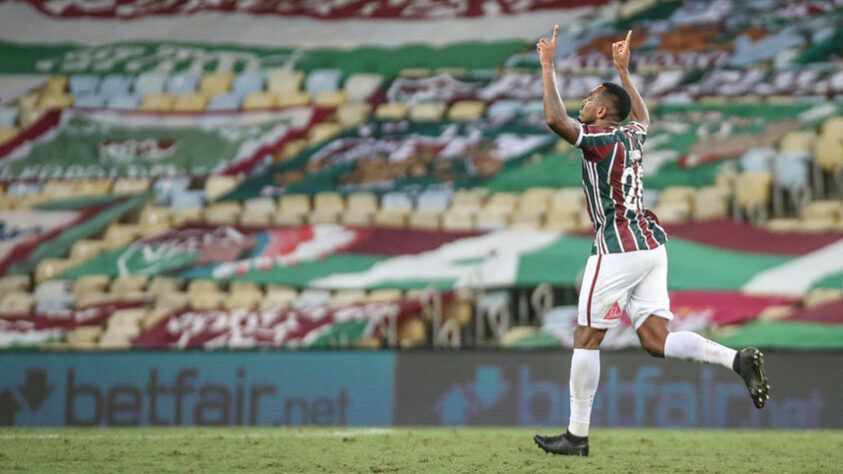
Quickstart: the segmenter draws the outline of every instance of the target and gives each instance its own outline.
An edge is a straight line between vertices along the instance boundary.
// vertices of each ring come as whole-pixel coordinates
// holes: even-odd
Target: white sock
[[[695,333],[688,331],[670,332],[665,339],[664,353],[665,357],[687,360],[693,360],[698,362],[721,365],[730,369],[733,367],[733,362],[737,351],[707,339]]]
[[[598,386],[600,370],[600,363],[599,350],[579,349],[574,349],[571,363],[570,384],[570,417],[568,431],[575,436],[584,437],[588,436],[593,399]]]

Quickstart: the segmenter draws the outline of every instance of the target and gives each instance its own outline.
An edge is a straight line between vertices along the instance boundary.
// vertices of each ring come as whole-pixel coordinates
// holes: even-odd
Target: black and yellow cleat
[[[588,456],[589,452],[588,437],[581,438],[571,435],[567,432],[563,434],[552,436],[541,435],[537,434],[533,439],[536,444],[547,453],[563,455],[584,456]]]
[[[761,409],[769,398],[770,387],[768,383],[768,380],[762,367],[764,362],[763,355],[759,350],[753,347],[748,347],[739,351],[735,359],[733,366],[734,370],[739,374],[744,381],[749,391],[752,400],[756,408]]]

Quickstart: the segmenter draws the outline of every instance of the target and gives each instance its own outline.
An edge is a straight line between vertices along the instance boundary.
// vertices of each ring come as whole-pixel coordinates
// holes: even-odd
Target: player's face
[[[585,124],[591,124],[606,113],[606,109],[602,98],[602,94],[605,89],[603,86],[598,86],[590,92],[589,96],[583,100],[583,104],[579,112],[579,120]]]

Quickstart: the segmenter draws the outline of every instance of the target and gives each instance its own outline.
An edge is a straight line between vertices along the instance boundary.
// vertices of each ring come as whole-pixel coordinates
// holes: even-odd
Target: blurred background
[[[838,378],[834,378],[843,340],[843,1],[478,0],[264,1],[0,0],[0,357],[10,368],[0,376],[1,424],[151,424],[147,393],[114,395],[139,405],[136,415],[108,416],[110,395],[119,386],[150,387],[153,372],[175,383],[206,384],[272,386],[279,403],[251,399],[249,424],[325,424],[326,417],[278,418],[291,398],[334,400],[337,415],[326,424],[557,424],[567,419],[567,373],[579,284],[593,236],[581,184],[581,154],[549,131],[544,122],[536,41],[560,24],[556,65],[560,92],[573,116],[592,87],[616,79],[609,46],[632,30],[633,78],[648,103],[653,124],[645,146],[645,203],[669,231],[669,283],[675,328],[696,331],[734,348],[753,344],[773,355],[773,401],[763,415],[744,416],[749,404],[739,380],[701,366],[655,365],[640,350],[626,316],[604,341],[607,381],[600,387],[606,413],[594,423],[672,426],[841,427]],[[675,402],[671,411],[648,406],[634,417],[607,408],[617,396],[622,406],[662,396]],[[238,424],[233,410],[184,420],[184,424]],[[183,403],[164,395],[159,407]]]

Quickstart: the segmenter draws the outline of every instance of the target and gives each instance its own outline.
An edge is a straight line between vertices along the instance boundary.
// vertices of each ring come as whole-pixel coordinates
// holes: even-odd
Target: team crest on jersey
[[[616,301],[609,310],[603,319],[608,320],[619,319],[621,315],[622,311],[618,303]]]

